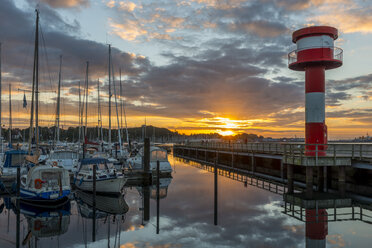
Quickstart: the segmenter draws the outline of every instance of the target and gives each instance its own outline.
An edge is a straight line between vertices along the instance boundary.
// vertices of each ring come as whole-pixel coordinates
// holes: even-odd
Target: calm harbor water
[[[95,214],[92,206],[91,195],[80,192],[75,193],[70,205],[58,211],[40,212],[22,207],[19,215],[20,247],[121,247],[125,248],[140,247],[312,247],[310,242],[306,242],[305,223],[284,213],[283,196],[222,176],[218,176],[218,225],[214,225],[214,177],[212,173],[196,167],[197,164],[169,156],[170,161],[174,168],[173,179],[161,180],[159,207],[159,234],[157,234],[157,212],[156,187],[144,187],[138,186],[126,187],[124,196],[119,198],[105,197],[97,197]],[[371,247],[372,237],[372,225],[361,221],[329,221],[325,241],[327,247]],[[12,199],[4,197],[0,199],[0,247],[16,247],[17,216]],[[96,232],[93,232],[94,217],[96,217]],[[347,212],[349,209],[339,209],[338,213]],[[146,202],[145,198],[149,199],[149,209]]]

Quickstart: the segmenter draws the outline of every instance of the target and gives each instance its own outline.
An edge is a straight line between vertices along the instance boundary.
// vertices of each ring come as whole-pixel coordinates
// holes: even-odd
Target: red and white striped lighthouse
[[[290,69],[298,71],[305,71],[305,91],[306,95],[305,112],[305,117],[306,123],[305,130],[305,144],[314,144],[306,147],[306,155],[313,156],[316,154],[315,150],[319,150],[318,155],[321,156],[325,155],[326,145],[315,146],[315,144],[327,144],[327,127],[325,123],[325,70],[337,68],[342,65],[342,49],[334,47],[334,42],[338,37],[338,32],[336,28],[325,26],[312,26],[295,31],[292,36],[292,41],[297,44],[297,49],[288,55]]]

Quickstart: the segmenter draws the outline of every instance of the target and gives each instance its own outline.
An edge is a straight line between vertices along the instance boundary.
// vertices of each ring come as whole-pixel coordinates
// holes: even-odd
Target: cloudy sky
[[[135,0],[129,1],[99,0],[2,0],[0,4],[0,40],[2,46],[3,96],[3,124],[8,124],[8,84],[12,85],[13,124],[19,126],[26,126],[29,118],[30,94],[26,90],[31,89],[35,16],[34,7],[40,8],[41,35],[40,56],[41,124],[51,126],[55,119],[55,102],[58,77],[59,55],[63,54],[62,77],[62,120],[64,128],[78,123],[78,89],[79,81],[84,84],[86,61],[89,61],[89,126],[97,125],[97,82],[100,81],[104,126],[108,125],[108,44],[112,44],[112,53],[115,79],[115,89],[119,98],[119,69],[122,73],[122,97],[125,101],[129,126],[139,126],[145,122],[186,133],[231,131],[253,133],[275,137],[304,137],[304,73],[291,71],[287,68],[287,54],[296,48],[291,41],[291,33],[297,29],[311,25],[330,25],[339,29],[339,38],[335,44],[344,50],[344,62],[343,67],[326,72],[326,116],[330,139],[360,136],[372,131],[370,127],[372,123],[372,74],[370,63],[372,56],[372,29],[372,2],[360,0],[220,0]],[[21,108],[24,94],[28,101],[27,109]]]

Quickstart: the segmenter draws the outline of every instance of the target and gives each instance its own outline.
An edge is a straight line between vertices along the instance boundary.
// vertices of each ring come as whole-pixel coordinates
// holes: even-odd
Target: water
[[[30,213],[20,213],[20,247],[119,247],[125,248],[140,247],[282,247],[314,247],[314,243],[322,245],[317,247],[332,247],[371,247],[372,225],[361,221],[346,221],[328,222],[328,229],[323,234],[328,232],[324,240],[306,241],[305,223],[284,213],[284,204],[281,195],[222,176],[218,176],[218,225],[214,225],[214,178],[213,173],[196,167],[197,164],[174,158],[170,156],[170,160],[174,167],[173,180],[162,182],[159,217],[159,234],[157,234],[156,197],[156,187],[145,188],[141,187],[127,187],[124,198],[97,198],[96,223],[96,233],[92,232],[93,212],[88,195],[75,195],[80,197],[71,201],[70,209],[47,214],[43,217],[32,217]],[[13,209],[8,210],[4,204],[0,218],[0,247],[16,247],[16,215]],[[146,221],[146,203],[141,196],[150,196],[149,221]],[[337,209],[337,214],[348,213],[350,209]],[[10,200],[1,198],[0,205]],[[371,216],[371,212],[364,210],[363,214]],[[111,214],[99,210],[110,210]],[[327,210],[329,214],[333,211]]]

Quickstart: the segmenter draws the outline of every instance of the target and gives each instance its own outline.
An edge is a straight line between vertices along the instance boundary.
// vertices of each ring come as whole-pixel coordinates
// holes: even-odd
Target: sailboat
[[[60,55],[59,77],[58,84],[57,103],[56,116],[56,127],[55,138],[54,143],[55,143],[53,151],[50,153],[46,163],[50,165],[56,166],[60,166],[68,170],[72,176],[76,170],[78,165],[78,153],[72,149],[69,148],[65,145],[60,142],[60,111],[61,81],[62,59],[62,55]]]
[[[69,175],[67,170],[62,167],[50,165],[39,165],[38,161],[39,153],[39,137],[38,114],[39,100],[38,96],[39,90],[39,29],[39,11],[36,9],[36,25],[35,42],[34,63],[32,92],[32,99],[30,123],[30,132],[28,156],[25,157],[26,161],[33,163],[33,166],[28,170],[27,174],[21,175],[20,192],[21,202],[35,206],[51,207],[55,207],[63,205],[69,200],[69,196],[71,192]],[[33,130],[34,116],[35,114],[35,140],[36,146],[35,155],[31,156],[31,142],[34,135]]]

